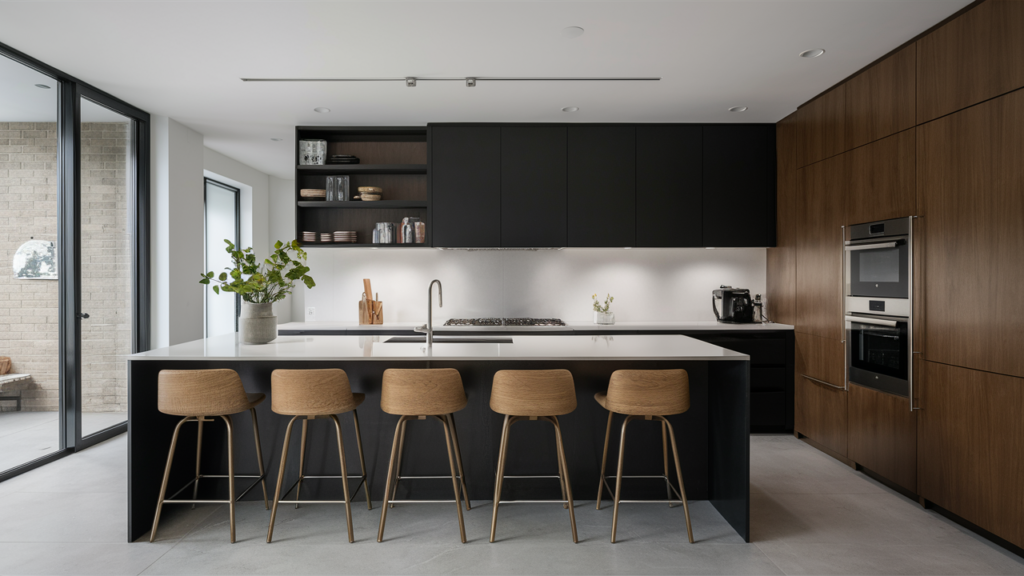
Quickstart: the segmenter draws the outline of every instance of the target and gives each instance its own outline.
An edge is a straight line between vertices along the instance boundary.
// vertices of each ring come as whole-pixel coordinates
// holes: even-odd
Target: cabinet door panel
[[[796,333],[795,344],[795,368],[798,380],[804,375],[841,388],[844,386],[845,365],[845,349],[842,340],[827,339],[800,333]]]
[[[431,128],[431,192],[432,214],[431,236],[436,247],[499,247],[501,239],[501,199],[500,128],[484,126],[461,127],[440,126]]]
[[[773,125],[712,125],[703,127],[703,245],[707,247],[755,247],[772,246],[775,242],[775,169],[774,149],[775,129]]]
[[[846,118],[845,135],[847,139],[847,151],[915,126],[916,45],[912,44],[906,47],[846,82]]]
[[[640,247],[702,247],[702,127],[689,125],[665,126],[641,126],[636,127],[636,245]]]
[[[1020,336],[1024,328],[1024,309],[1019,301],[1024,278],[1024,170],[1020,159],[1024,156],[1024,91],[1018,91],[939,119],[917,128],[918,195],[927,237],[924,252],[924,356],[926,360],[1016,376],[1024,376],[1024,356],[1021,352]]]
[[[567,240],[567,150],[567,129],[563,127],[516,126],[501,128],[501,247],[565,247]]]
[[[916,214],[916,180],[915,129],[910,129],[847,152],[843,156],[846,162],[848,189],[845,195],[846,214],[845,223],[849,225],[910,216]]]
[[[799,171],[798,235],[797,260],[797,331],[837,341],[842,340],[844,331],[841,296],[843,239],[843,158],[839,156],[805,167]]]
[[[845,150],[845,99],[846,85],[843,84],[809,102],[798,110],[798,166],[802,167],[838,154]]]
[[[911,412],[908,399],[880,392],[850,383],[848,395],[849,408],[848,421],[848,457],[855,462],[912,492],[917,493],[917,412]]]
[[[630,247],[635,245],[636,208],[635,197],[636,173],[636,132],[634,126],[569,126],[568,134],[568,245],[575,247]]]
[[[777,154],[777,208],[776,247],[768,249],[767,260],[766,310],[768,315],[774,322],[796,325],[796,253],[798,217],[797,212],[798,199],[796,158],[797,140],[796,113],[777,123],[776,130]]]
[[[1024,495],[1021,489],[1024,484],[1024,380],[923,361],[924,367],[921,388],[921,410],[919,414],[919,489],[923,497],[1019,546],[1024,545]]]
[[[917,41],[917,122],[923,123],[1024,86],[1024,8],[1024,3],[1017,0],[989,0],[980,4]]]

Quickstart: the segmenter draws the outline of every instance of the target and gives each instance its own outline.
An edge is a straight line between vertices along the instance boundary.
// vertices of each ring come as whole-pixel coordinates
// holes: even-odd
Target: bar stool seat
[[[562,503],[569,511],[573,543],[578,542],[571,489],[558,417],[573,412],[577,405],[573,377],[569,370],[501,370],[494,375],[489,407],[495,412],[505,415],[500,446],[493,507],[490,542],[495,542],[497,513],[500,503],[512,503],[517,501],[501,501],[501,494],[504,478],[559,478],[563,500],[551,502]],[[559,472],[557,476],[506,476],[504,472],[511,424],[525,420],[544,420],[554,425]]]
[[[619,370],[612,373],[607,393],[595,393],[595,399],[609,414],[603,451],[596,507],[600,510],[604,488],[614,495],[614,506],[611,541],[615,543],[622,482],[622,478],[652,478],[648,476],[623,476],[623,468],[625,448],[626,428],[631,421],[638,419],[661,421],[664,468],[664,475],[653,477],[664,479],[668,495],[667,504],[682,502],[689,541],[694,542],[677,445],[673,427],[665,417],[686,412],[690,406],[688,375],[684,369],[671,370]],[[608,485],[605,473],[613,417],[615,413],[627,415],[622,425],[615,491]],[[669,478],[668,447],[669,439],[672,447],[679,487],[678,491],[673,487]],[[674,491],[679,500],[671,500]]]
[[[257,484],[262,484],[265,506],[269,509],[257,416],[255,409],[265,398],[265,393],[246,393],[241,380],[235,370],[225,369],[208,370],[162,370],[158,375],[158,410],[165,414],[184,417],[176,425],[172,438],[150,537],[150,543],[155,540],[163,504],[169,503],[217,503],[228,503],[230,516],[230,540],[235,543],[235,503],[246,495]],[[187,422],[198,422],[195,478],[168,498],[165,497],[175,450],[181,427]],[[218,416],[226,423],[228,435],[228,475],[201,474],[200,467],[204,422],[213,422]],[[234,430],[231,415],[249,410],[252,418],[259,471],[259,475],[236,475],[234,471],[233,434]],[[229,482],[229,500],[198,500],[198,481],[204,478],[227,478]],[[235,478],[257,478],[254,482],[236,497]],[[189,501],[174,498],[189,486],[193,486],[193,497]]]
[[[388,507],[404,502],[395,499],[399,480],[408,479],[445,478],[434,476],[401,476],[400,471],[407,422],[411,420],[424,420],[428,417],[436,418],[444,428],[452,482],[458,516],[461,541],[466,542],[465,528],[462,512],[461,493],[466,497],[466,510],[470,509],[469,498],[454,419],[454,413],[462,410],[468,402],[459,371],[450,369],[389,369],[384,372],[382,382],[381,409],[386,413],[400,416],[396,428],[388,471],[384,505],[382,509],[377,541],[382,543]],[[403,501],[409,503],[428,503],[428,501]]]
[[[365,393],[352,393],[348,375],[341,369],[289,370],[280,369],[272,371],[272,412],[292,417],[287,425],[275,495],[266,542],[271,543],[279,504],[294,489],[297,493],[294,502],[296,509],[301,504],[345,504],[345,509],[349,543],[354,542],[354,537],[351,510],[351,497],[364,486],[368,509],[372,509],[358,418],[356,409],[365,399]],[[332,419],[336,431],[341,471],[341,476],[329,475],[306,476],[304,467],[307,439],[308,421],[318,419]],[[312,500],[300,500],[301,484],[305,478],[328,479],[342,479],[344,501]],[[352,411],[358,452],[362,475],[349,477],[348,473],[341,427],[337,414]],[[299,478],[283,495],[282,489],[293,426],[298,419],[302,419],[302,430],[300,448]],[[359,483],[350,495],[349,478],[359,479]]]

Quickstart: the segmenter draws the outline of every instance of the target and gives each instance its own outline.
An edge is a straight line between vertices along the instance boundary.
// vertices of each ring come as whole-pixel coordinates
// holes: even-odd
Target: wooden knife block
[[[383,324],[383,301],[359,300],[359,325],[376,325]]]

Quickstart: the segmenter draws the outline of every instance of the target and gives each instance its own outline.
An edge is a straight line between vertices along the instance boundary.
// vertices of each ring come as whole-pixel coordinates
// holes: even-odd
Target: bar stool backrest
[[[454,369],[389,369],[384,371],[382,383],[381,408],[386,413],[398,415],[434,415],[438,416],[452,413],[462,410],[467,404],[467,399],[459,372]]]
[[[354,410],[356,406],[347,374],[342,369],[323,369],[301,370],[277,369],[271,373],[271,410],[278,414],[294,416],[308,416],[338,414]]]
[[[658,415],[665,416],[686,412],[690,406],[688,374],[682,368],[672,370],[617,370],[611,375],[607,396],[607,409],[618,414],[652,416]]]
[[[500,414],[516,416],[558,416],[573,412],[577,405],[573,376],[568,370],[502,370],[495,373],[490,400],[490,408]]]
[[[158,410],[162,413],[179,416],[214,416],[235,414],[249,409],[251,405],[239,376],[233,369],[211,369],[209,370],[161,370],[158,375]]]

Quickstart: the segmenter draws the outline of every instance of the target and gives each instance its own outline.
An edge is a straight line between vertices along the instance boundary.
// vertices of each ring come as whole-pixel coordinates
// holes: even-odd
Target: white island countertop
[[[453,343],[435,342],[431,351],[422,343],[388,343],[389,336],[281,336],[267,345],[240,344],[236,333],[189,342],[127,356],[128,361],[163,360],[234,360],[257,361],[301,360],[308,361],[439,360],[458,361],[601,360],[738,361],[749,360],[749,356],[681,335],[614,335],[610,336],[564,335],[512,335],[512,343]]]
[[[568,321],[565,326],[444,326],[442,322],[434,326],[434,333],[455,332],[498,332],[509,333],[513,332],[536,333],[552,332],[635,331],[766,331],[791,331],[795,328],[791,325],[773,323],[732,324],[709,321],[669,322],[619,322],[613,325],[598,325],[591,322],[576,322]],[[425,322],[387,322],[377,325],[361,325],[356,322],[313,321],[283,323],[278,326],[278,331],[337,331],[356,330],[369,332],[382,331],[413,331],[416,327],[423,326]]]

